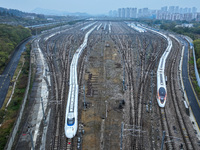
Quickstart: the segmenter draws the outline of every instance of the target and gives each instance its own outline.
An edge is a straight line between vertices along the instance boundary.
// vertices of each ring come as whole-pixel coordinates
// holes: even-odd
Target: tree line
[[[9,59],[16,46],[23,40],[30,36],[31,36],[31,31],[28,29],[21,26],[12,26],[8,25],[0,24],[0,68],[1,72],[2,70],[5,66]]]
[[[196,60],[198,71],[200,71],[200,39],[195,40],[193,42],[195,51],[196,59]]]
[[[199,38],[200,36],[200,23],[194,22],[196,23],[192,23],[193,25],[193,27],[189,28],[191,27],[178,27],[175,25],[180,25],[181,23],[179,22],[180,23],[174,22],[170,22],[168,23],[162,23],[160,26],[161,29],[172,31],[177,33],[180,34],[186,35],[190,37],[194,40]],[[185,22],[181,22],[183,23]]]

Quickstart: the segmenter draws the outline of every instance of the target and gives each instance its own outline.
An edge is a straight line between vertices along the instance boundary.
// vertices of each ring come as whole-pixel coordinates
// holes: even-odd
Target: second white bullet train
[[[166,60],[171,50],[172,46],[172,42],[170,38],[165,35],[161,33],[159,34],[161,35],[168,41],[168,45],[165,51],[160,59],[157,71],[157,101],[159,106],[161,107],[165,107],[166,102],[167,98],[167,91],[165,77],[165,66]]]
[[[165,66],[166,60],[170,52],[172,47],[172,43],[171,39],[164,34],[160,32],[150,29],[142,25],[139,25],[141,29],[142,27],[144,30],[148,30],[153,32],[163,37],[167,40],[168,44],[168,45],[165,51],[161,57],[159,63],[157,71],[157,100],[159,107],[165,107],[166,102],[167,98],[167,91],[165,77]],[[131,25],[135,23],[130,23],[124,22],[127,24],[130,26]]]
[[[148,28],[140,25],[140,27],[153,32],[163,37],[167,40],[168,44],[168,45],[165,51],[161,57],[159,63],[157,71],[157,100],[159,107],[165,107],[166,102],[167,98],[167,91],[165,77],[165,66],[166,60],[170,52],[172,47],[172,43],[171,39],[164,34],[162,33]]]

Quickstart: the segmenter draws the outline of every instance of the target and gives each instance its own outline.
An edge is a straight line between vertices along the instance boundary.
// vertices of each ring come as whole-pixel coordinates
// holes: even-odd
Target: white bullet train
[[[170,38],[164,35],[164,36],[167,40],[168,41],[168,45],[165,51],[160,59],[157,71],[157,101],[159,106],[161,107],[165,107],[167,96],[167,91],[165,77],[165,66],[166,60],[171,50],[172,46],[172,42]]]
[[[163,65],[164,67],[164,60],[165,59],[161,58],[158,68],[157,73],[157,100],[158,104],[160,107],[164,107],[166,102],[167,94],[166,84],[165,79],[164,70]]]
[[[164,34],[154,30],[147,28],[143,26],[140,26],[140,27],[153,32],[163,37],[167,40],[168,44],[168,45],[165,51],[161,57],[159,63],[157,71],[157,100],[159,107],[165,107],[166,102],[167,98],[167,91],[165,77],[165,66],[166,60],[170,52],[172,47],[172,43],[171,39]]]
[[[91,30],[86,33],[84,40],[80,47],[77,50],[73,57],[70,67],[70,76],[69,87],[68,100],[66,109],[65,124],[65,134],[67,138],[73,138],[76,134],[78,126],[78,98],[79,88],[77,80],[77,70],[78,60],[86,46],[87,46],[87,43],[88,37],[92,31],[97,27],[95,25]]]
[[[141,25],[131,22],[133,23],[125,22],[128,26],[141,33],[147,32],[146,28],[145,30]]]

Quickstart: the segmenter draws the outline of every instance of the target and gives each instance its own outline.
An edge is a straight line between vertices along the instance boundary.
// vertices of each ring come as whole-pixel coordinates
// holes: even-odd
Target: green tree
[[[17,45],[23,40],[31,35],[31,31],[28,29],[21,26],[15,26],[0,24],[0,69],[2,72],[3,68],[11,55]]]
[[[198,58],[197,61],[196,65],[197,64],[198,71],[199,69],[200,71],[200,58]]]
[[[200,58],[200,39],[195,40],[193,41],[195,52],[197,58],[196,59]]]

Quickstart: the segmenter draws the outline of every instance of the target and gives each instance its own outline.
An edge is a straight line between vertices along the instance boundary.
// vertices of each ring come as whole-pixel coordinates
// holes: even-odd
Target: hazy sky
[[[200,12],[200,0],[0,0],[0,7],[11,8],[18,9],[24,11],[29,12],[34,9],[39,7],[40,8],[55,10],[67,11],[70,12],[86,12],[92,14],[99,14],[106,13],[110,10],[114,10],[118,8],[127,7],[133,7],[142,8],[147,7],[150,9],[160,9],[160,7],[165,6],[173,6],[188,7],[192,7],[194,6],[198,8],[198,12]]]

